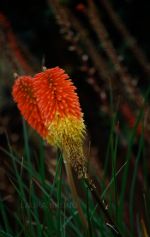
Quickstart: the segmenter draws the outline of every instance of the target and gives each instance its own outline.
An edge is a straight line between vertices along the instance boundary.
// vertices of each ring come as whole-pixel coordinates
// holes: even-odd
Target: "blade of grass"
[[[41,205],[40,206],[41,202],[41,201],[37,199],[34,188],[33,182],[31,179],[30,183],[31,182],[30,188],[29,197],[31,201],[30,207],[34,209],[33,210],[34,215],[32,215],[33,217],[33,221],[35,221],[37,227],[36,230],[37,228],[38,237],[41,237],[42,235],[42,230],[39,218],[39,215],[38,210]]]
[[[88,226],[89,237],[92,237],[93,236],[92,231],[92,225],[90,216],[90,212],[89,208],[90,210],[89,203],[89,190],[87,187],[86,190],[87,188],[86,193],[86,210],[87,214]]]
[[[118,135],[112,133],[111,140],[111,154],[112,160],[111,158],[112,162],[112,175],[114,182],[113,181],[114,186],[113,184],[114,188],[113,186],[115,197],[115,215],[116,223],[117,225],[118,215],[118,204],[117,189],[116,168],[117,151],[118,143]],[[115,114],[112,120],[113,126],[112,124],[113,129],[115,126],[117,114]]]
[[[113,183],[114,181],[114,177],[112,177],[112,178],[105,189],[102,193],[101,195],[101,199],[104,199],[106,195],[106,193],[109,189]],[[117,172],[115,175],[117,177],[126,165],[127,163],[126,161]]]
[[[30,161],[30,156],[31,158],[29,145],[28,139],[28,136],[26,122],[23,118],[22,120],[23,127],[23,131],[24,143],[25,152],[28,162]]]
[[[80,200],[78,195],[76,187],[73,176],[72,172],[72,168],[70,164],[70,160],[69,162],[67,155],[64,154],[65,160],[65,165],[67,176],[68,181],[70,189],[71,189],[72,195],[72,196],[74,203],[75,204],[78,211],[79,216],[83,226],[84,226],[85,230],[86,229],[88,228],[88,224],[82,209],[81,206]]]
[[[141,136],[140,139],[139,143],[139,147],[135,163],[134,168],[133,176],[131,184],[130,193],[129,209],[130,213],[130,217],[131,229],[133,233],[134,227],[134,205],[133,200],[134,202],[134,196],[135,186],[136,180],[138,169],[139,161],[141,157],[142,152],[144,148],[144,131],[143,131]]]
[[[44,183],[45,177],[45,156],[43,144],[44,143],[42,139],[40,137],[39,141],[40,139],[39,144],[40,153],[39,156],[39,173],[42,179],[42,183]]]
[[[112,133],[113,135],[114,129],[114,124],[115,126],[114,121],[114,119],[112,119],[111,125],[109,138],[107,147],[105,160],[104,167],[104,179],[106,176],[107,170],[109,159],[109,155],[111,147]],[[112,114],[113,114],[114,108],[113,96],[112,83],[111,78],[109,81],[109,92],[110,108]]]
[[[138,115],[132,131],[131,132],[129,140],[128,148],[126,157],[126,161],[127,163],[125,168],[124,171],[122,179],[121,190],[120,197],[119,214],[118,218],[121,220],[123,217],[123,210],[124,204],[123,206],[125,193],[126,188],[127,180],[129,169],[129,165],[132,152],[132,149],[136,135],[136,133],[139,123],[140,122],[143,115],[143,111],[144,110],[140,111]]]
[[[61,237],[62,236],[61,227],[61,216],[62,200],[61,196],[62,188],[62,170],[63,158],[60,152],[58,154],[59,161],[60,160],[58,173],[57,182],[57,236]]]
[[[63,224],[62,229],[67,227],[68,226],[76,233],[74,234],[80,237],[82,237],[83,236],[80,230],[77,225],[76,225],[73,223],[71,222],[76,219],[74,218],[78,216],[78,214],[77,210],[73,210],[73,208],[71,208],[70,210],[71,214],[70,212],[71,215],[67,218],[65,223]]]
[[[3,203],[2,198],[0,201],[0,211],[4,222],[4,226],[5,230],[6,231],[10,233],[12,233],[12,230],[11,230],[9,222],[7,217],[6,210],[6,209]]]
[[[141,224],[143,232],[143,237],[149,237],[148,234],[147,229],[145,223],[143,219],[141,219]]]
[[[139,215],[137,215],[137,227],[138,237],[142,237],[142,232],[141,228],[140,219]]]
[[[100,209],[106,218],[107,221],[106,224],[111,230],[113,234],[114,233],[115,236],[122,237],[122,234],[121,234],[119,229],[118,228],[115,224],[108,211],[105,207],[97,192],[97,190],[93,187],[94,186],[90,184],[88,179],[85,179],[85,184],[86,182],[87,186],[91,192],[92,195],[95,200],[98,204],[100,208]]]
[[[150,193],[148,192],[146,193],[144,193],[143,196],[144,202],[145,212],[146,220],[148,224],[147,226],[149,234],[150,232],[150,217],[149,213],[150,207]]]
[[[3,237],[14,237],[14,236],[10,234],[5,232],[2,230],[0,230],[0,234],[2,234],[0,236]]]

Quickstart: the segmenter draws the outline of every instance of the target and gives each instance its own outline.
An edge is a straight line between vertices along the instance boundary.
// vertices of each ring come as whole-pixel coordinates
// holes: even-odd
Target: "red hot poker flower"
[[[35,95],[33,89],[33,81],[32,77],[28,76],[21,76],[16,80],[14,84],[12,93],[14,100],[17,104],[20,111],[23,116],[28,122],[41,136],[45,138],[47,136],[48,132],[48,131],[43,122],[37,103]]]
[[[48,124],[55,118],[57,112],[61,118],[63,118],[67,116],[71,116],[75,117],[79,119],[82,118],[82,115],[78,97],[75,91],[76,89],[75,87],[69,78],[70,77],[66,74],[65,74],[64,70],[59,68],[60,67],[54,67],[56,68],[49,69],[45,71],[35,75],[34,80],[34,88],[36,92],[36,94],[39,106],[42,110],[42,114],[44,118]]]
[[[60,148],[64,155],[64,159],[68,162],[77,170],[78,174],[82,176],[86,174],[85,167],[85,158],[83,152],[83,143],[85,132],[85,127],[78,97],[76,91],[75,93],[76,88],[73,84],[64,70],[58,67],[54,67],[56,68],[49,69],[37,74],[32,78],[27,76],[19,77],[16,81],[13,87],[13,96],[18,105],[18,107],[24,117],[28,122],[41,136],[47,140],[49,144],[53,145]]]
[[[75,93],[76,88],[73,84],[64,70],[58,67],[46,70],[45,71],[35,75],[33,85],[39,107],[45,124],[49,131],[47,140],[51,144],[59,147],[63,152],[65,157],[70,160],[73,167],[78,170],[78,173],[82,173],[85,162],[83,152],[83,143],[85,132],[85,127],[78,97],[76,91]]]

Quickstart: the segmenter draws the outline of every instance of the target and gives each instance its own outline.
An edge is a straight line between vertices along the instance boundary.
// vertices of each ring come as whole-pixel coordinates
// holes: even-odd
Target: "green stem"
[[[61,155],[59,157],[60,161],[59,164],[59,168],[57,180],[57,204],[58,205],[57,208],[57,237],[61,237],[61,202],[62,198],[61,200],[62,185],[62,165],[63,159]]]
[[[88,226],[87,220],[86,220],[80,205],[80,203],[78,195],[74,181],[72,173],[72,171],[70,163],[68,160],[67,156],[64,156],[65,161],[64,164],[65,162],[66,171],[68,179],[69,184],[72,194],[72,195],[74,202],[76,205],[80,218],[84,226],[84,228],[85,226],[87,230]]]

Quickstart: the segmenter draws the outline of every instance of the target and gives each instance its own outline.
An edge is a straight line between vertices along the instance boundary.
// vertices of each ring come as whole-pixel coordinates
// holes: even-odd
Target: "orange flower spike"
[[[83,143],[85,132],[85,127],[78,97],[75,91],[77,89],[73,84],[64,70],[58,67],[46,70],[43,72],[35,75],[33,79],[33,86],[36,94],[38,105],[39,107],[46,126],[49,132],[47,139],[49,143],[60,148],[64,154],[64,158],[68,160],[68,158],[72,166],[77,170],[79,175],[83,175],[83,170],[85,166],[85,161],[83,151]]]
[[[28,76],[20,76],[22,77],[18,77],[13,86],[13,88],[12,93],[14,101],[16,102],[18,107],[20,111],[23,116],[34,129],[44,138],[46,138],[48,131],[45,126],[41,117],[41,116],[37,103],[35,95],[33,89],[33,81],[32,77]]]
[[[81,117],[82,116],[78,98],[75,92],[74,92],[76,88],[75,87],[69,79],[68,75],[64,73],[64,70],[59,68],[60,67],[54,67],[56,68],[49,69],[41,73],[35,75],[34,80],[34,87],[36,91],[36,95],[38,99],[38,103],[40,108],[42,108],[42,113],[48,124],[50,121],[54,119],[56,111],[57,111],[62,118],[68,114],[73,115],[77,117]]]

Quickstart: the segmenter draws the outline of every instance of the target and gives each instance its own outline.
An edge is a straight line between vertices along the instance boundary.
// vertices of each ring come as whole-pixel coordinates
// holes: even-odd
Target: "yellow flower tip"
[[[86,163],[83,150],[83,145],[86,132],[86,131],[83,119],[78,119],[72,116],[68,117],[60,118],[58,114],[55,118],[50,124],[48,128],[49,134],[47,138],[49,144],[59,147],[62,151],[64,155],[64,159],[66,162],[70,162],[71,166],[77,171],[79,177],[83,176],[86,172],[85,173],[86,167]]]
[[[68,116],[61,118],[59,114],[56,114],[55,117],[51,123],[49,123],[48,128],[49,134],[48,139],[50,144],[51,143],[53,145],[60,146],[58,147],[62,146],[64,139],[69,138],[76,142],[79,142],[79,140],[82,144],[83,142],[86,131],[83,119],[78,119],[72,116]]]

